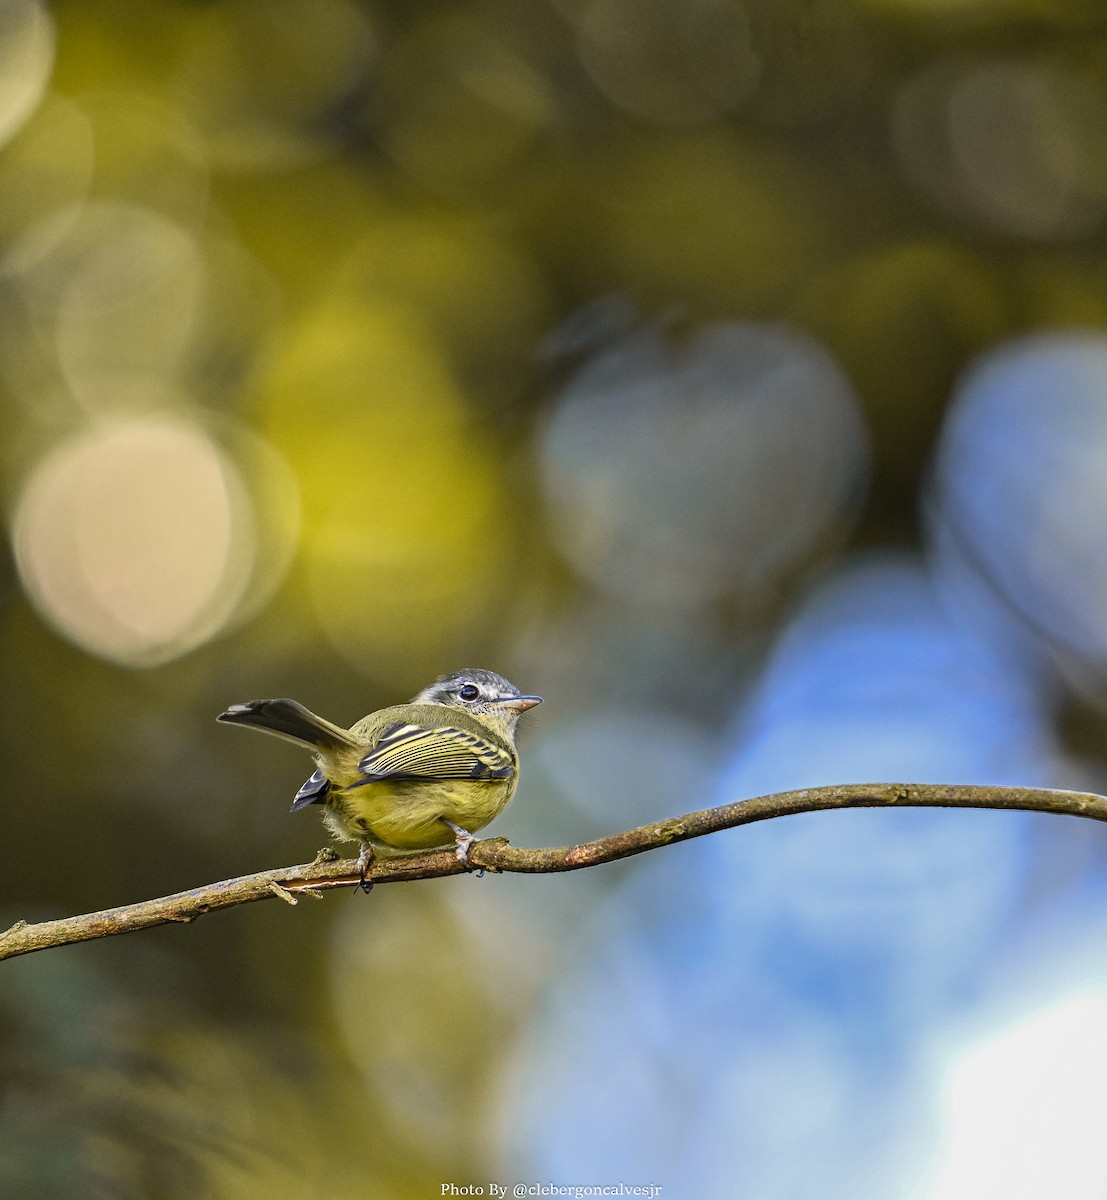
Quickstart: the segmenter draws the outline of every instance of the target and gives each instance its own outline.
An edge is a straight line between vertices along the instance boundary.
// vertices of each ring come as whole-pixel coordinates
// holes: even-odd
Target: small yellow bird
[[[233,706],[219,716],[219,721],[256,727],[312,749],[318,767],[292,800],[292,812],[315,803],[324,804],[324,819],[337,839],[361,842],[360,866],[363,874],[374,847],[407,850],[435,847],[456,840],[459,859],[465,863],[474,833],[492,821],[512,799],[520,769],[514,734],[520,714],[542,702],[540,696],[524,695],[502,676],[488,670],[469,669],[441,677],[406,704],[380,709],[345,729],[321,718],[291,699],[258,700]]]

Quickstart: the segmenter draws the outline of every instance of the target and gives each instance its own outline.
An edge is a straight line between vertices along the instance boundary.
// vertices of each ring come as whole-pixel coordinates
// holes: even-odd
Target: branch
[[[543,873],[569,871],[594,866],[714,832],[777,817],[824,810],[869,807],[937,807],[1018,810],[1077,816],[1107,822],[1107,798],[1096,794],[1034,788],[909,784],[867,784],[830,786],[775,794],[699,811],[569,847],[542,849],[515,849],[502,837],[473,842],[468,859],[473,867],[494,872]],[[322,850],[312,864],[275,869],[199,887],[165,897],[84,915],[32,924],[21,920],[0,935],[0,960],[47,948],[124,933],[168,923],[189,923],[209,912],[259,900],[280,898],[293,905],[303,893],[320,900],[324,891],[360,883],[354,860],[337,860],[332,852]],[[435,878],[465,872],[452,847],[373,859],[365,879],[373,884]]]

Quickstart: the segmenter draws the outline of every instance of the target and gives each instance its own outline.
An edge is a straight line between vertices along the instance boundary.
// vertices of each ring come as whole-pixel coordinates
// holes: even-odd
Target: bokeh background
[[[1107,24],[1099,0],[380,0],[4,0],[0,5],[0,472],[8,550],[0,564],[0,739],[4,776],[0,923],[89,911],[312,857],[325,839],[313,813],[286,813],[310,763],[290,747],[214,724],[229,702],[286,694],[346,723],[463,665],[492,666],[548,702],[523,722],[524,783],[493,831],[523,845],[564,844],[699,807],[790,787],[867,780],[1013,783],[1107,789]],[[569,877],[456,878],[297,905],[258,904],[178,927],[26,957],[0,966],[0,1194],[41,1199],[293,1196],[417,1200],[463,1184],[660,1185],[665,1199],[1093,1200],[1107,1194],[1107,832],[1090,823],[1020,814],[915,811],[820,814],[767,823]]]

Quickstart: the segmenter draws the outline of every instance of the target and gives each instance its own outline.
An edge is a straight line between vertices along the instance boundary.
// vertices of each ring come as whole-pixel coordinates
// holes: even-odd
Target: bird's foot
[[[368,843],[362,843],[357,861],[358,881],[357,890],[365,894],[369,894],[373,887],[373,883],[366,878],[369,867],[374,857],[374,851]]]
[[[483,875],[483,868],[470,863],[469,858],[470,849],[476,840],[474,835],[443,816],[442,821],[453,832],[456,844],[456,852],[458,860],[466,869],[471,871],[476,870]]]

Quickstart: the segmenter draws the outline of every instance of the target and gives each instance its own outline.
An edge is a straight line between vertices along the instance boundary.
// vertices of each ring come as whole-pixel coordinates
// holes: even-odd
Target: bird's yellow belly
[[[452,843],[455,835],[443,821],[443,817],[471,833],[480,830],[501,812],[513,794],[516,778],[504,780],[381,780],[358,787],[342,789],[333,788],[327,798],[326,821],[337,837],[404,850],[429,848]]]

